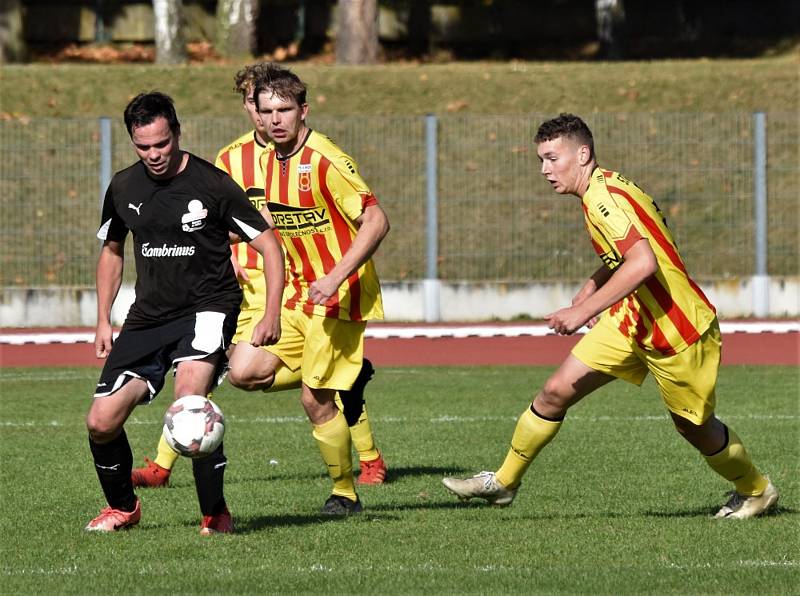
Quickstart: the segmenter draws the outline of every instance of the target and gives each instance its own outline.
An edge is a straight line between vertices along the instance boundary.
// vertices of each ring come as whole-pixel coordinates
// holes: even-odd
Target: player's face
[[[559,137],[554,139],[540,143],[537,149],[537,153],[541,163],[541,173],[551,185],[557,194],[578,194],[581,171],[580,160],[581,146],[569,138]]]
[[[301,132],[305,131],[305,119],[308,109],[307,103],[301,106],[293,99],[281,98],[268,90],[262,92],[259,96],[259,115],[269,137],[279,149],[282,154],[292,153],[302,141]]]
[[[267,133],[266,127],[262,123],[257,110],[255,100],[253,93],[254,89],[250,85],[244,100],[244,108],[254,127],[259,134],[264,139],[266,139]]]
[[[181,156],[178,136],[171,131],[168,121],[163,117],[158,117],[149,124],[133,128],[131,135],[132,142],[138,156],[144,164],[153,178],[170,178],[178,172],[181,162]]]

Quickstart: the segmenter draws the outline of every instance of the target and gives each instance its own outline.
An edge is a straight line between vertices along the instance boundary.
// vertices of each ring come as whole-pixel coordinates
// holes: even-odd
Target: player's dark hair
[[[151,124],[158,116],[166,119],[172,132],[176,136],[180,135],[180,126],[174,106],[173,100],[167,95],[157,91],[142,93],[131,100],[124,112],[124,119],[128,133],[132,138],[132,129]]]
[[[562,137],[570,138],[583,145],[587,145],[590,150],[591,158],[595,157],[594,145],[592,132],[583,120],[574,114],[562,113],[557,117],[543,122],[539,127],[534,139],[536,144]]]
[[[271,63],[266,63],[264,69],[260,69],[254,80],[254,95],[257,109],[259,109],[259,94],[266,91],[271,93],[285,100],[295,100],[300,107],[306,103],[306,96],[307,90],[305,84],[301,81],[299,77],[287,68]]]

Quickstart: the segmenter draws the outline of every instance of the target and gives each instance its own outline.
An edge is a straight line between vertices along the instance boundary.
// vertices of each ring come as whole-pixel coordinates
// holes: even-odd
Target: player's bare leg
[[[758,471],[737,434],[713,415],[701,425],[696,425],[684,418],[673,413],[672,418],[678,432],[703,455],[711,468],[718,474],[734,484],[735,490],[730,492],[726,504],[715,514],[716,518],[744,519],[761,515],[777,505],[779,495],[777,490],[768,478]]]

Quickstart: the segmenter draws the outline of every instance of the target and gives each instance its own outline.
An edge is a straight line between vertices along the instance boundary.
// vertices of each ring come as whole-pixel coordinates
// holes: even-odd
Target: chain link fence
[[[509,116],[446,115],[438,118],[438,235],[437,260],[439,276],[444,281],[579,281],[599,264],[587,239],[577,197],[555,195],[540,175],[533,137],[539,122],[552,115],[529,114]],[[700,280],[732,279],[754,275],[754,133],[751,113],[686,114],[638,113],[634,114],[593,114],[585,118],[593,131],[600,165],[623,172],[653,196],[667,217],[690,272]],[[95,237],[100,215],[101,122],[87,119],[40,119],[0,122],[0,253],[2,260],[0,287],[92,286],[99,242]],[[426,276],[426,149],[424,117],[375,117],[312,118],[311,125],[332,138],[355,158],[363,175],[389,215],[392,230],[375,257],[382,280],[419,280]],[[800,205],[795,188],[800,177],[800,120],[797,113],[767,113],[767,181],[768,195],[767,274],[777,276],[798,275],[800,258]],[[217,150],[248,129],[244,118],[182,118],[182,147],[213,162]],[[122,122],[112,122],[111,170],[121,170],[136,159]],[[124,278],[130,282],[134,276],[131,259]]]

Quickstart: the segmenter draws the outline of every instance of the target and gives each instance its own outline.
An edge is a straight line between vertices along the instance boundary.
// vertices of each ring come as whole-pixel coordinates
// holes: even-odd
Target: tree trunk
[[[187,55],[183,33],[183,19],[182,0],[153,0],[153,5],[155,25],[154,31],[156,51],[156,64],[178,64],[186,61]]]
[[[259,5],[258,0],[219,0],[217,7],[217,27],[215,48],[222,55],[228,57],[251,57],[257,52],[257,29],[256,25],[258,17]]]
[[[20,62],[25,60],[27,56],[27,50],[23,34],[23,21],[22,6],[20,0],[0,0],[0,64],[12,62]]]
[[[600,53],[601,57],[611,60],[621,59],[624,55],[624,33],[626,16],[622,0],[595,0],[598,39],[600,43]]]
[[[430,53],[430,38],[432,22],[431,15],[431,0],[412,0],[409,13],[408,22],[408,34],[409,54],[414,57],[421,57]]]
[[[336,60],[338,64],[371,64],[376,62],[378,49],[378,15],[377,0],[338,0],[337,17]]]

